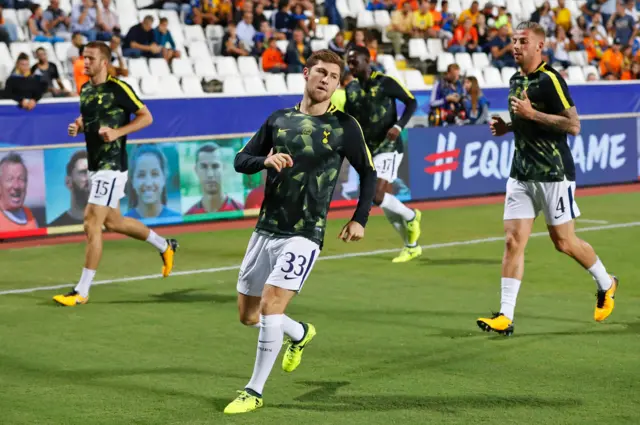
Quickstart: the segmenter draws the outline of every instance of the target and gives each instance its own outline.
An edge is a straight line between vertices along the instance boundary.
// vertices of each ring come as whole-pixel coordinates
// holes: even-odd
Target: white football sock
[[[408,245],[407,233],[406,228],[406,222],[400,216],[393,212],[384,208],[383,211],[387,219],[401,237],[405,246]]]
[[[167,240],[156,233],[152,230],[151,229],[149,235],[146,240],[146,241],[155,247],[159,252],[164,253],[168,248],[168,244]]]
[[[284,333],[290,337],[293,342],[297,342],[301,341],[304,336],[305,332],[304,326],[299,322],[296,321],[285,315],[283,315],[283,329]]]
[[[588,269],[589,272],[593,277],[597,284],[599,289],[605,291],[611,288],[612,284],[612,279],[606,270],[603,264],[598,257],[596,262],[593,266]]]
[[[92,270],[85,268],[83,268],[80,280],[74,289],[75,291],[83,297],[88,297],[90,287],[96,274],[96,270]]]
[[[249,382],[245,388],[250,389],[259,394],[262,394],[267,379],[277,358],[283,343],[284,336],[283,325],[283,314],[260,316],[260,327],[257,350],[257,354],[253,374]]]
[[[415,212],[409,208],[405,205],[393,195],[388,193],[385,193],[383,200],[380,206],[383,210],[388,210],[395,213],[407,221],[412,221],[415,217]]]
[[[501,307],[500,312],[504,315],[512,321],[514,317],[514,312],[516,304],[516,300],[521,283],[521,281],[513,278],[504,278],[504,276],[501,280]]]

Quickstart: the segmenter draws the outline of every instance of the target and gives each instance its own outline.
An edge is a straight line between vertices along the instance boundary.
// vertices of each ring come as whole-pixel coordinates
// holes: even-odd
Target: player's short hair
[[[102,42],[98,41],[93,41],[88,43],[84,46],[85,50],[87,48],[94,48],[99,50],[101,56],[108,61],[110,61],[112,52],[111,51],[110,47],[106,44]]]
[[[217,144],[212,142],[209,142],[199,147],[195,154],[196,165],[197,164],[199,160],[199,155],[202,153],[212,153],[219,149],[221,147]]]
[[[74,153],[67,164],[66,168],[66,172],[67,176],[71,176],[72,173],[75,168],[77,162],[82,159],[86,159],[88,158],[87,151],[83,149],[78,151]]]
[[[316,65],[321,61],[323,62],[335,64],[339,66],[341,71],[344,67],[344,62],[342,58],[338,55],[330,50],[326,49],[322,49],[315,52],[310,56],[306,63],[306,67],[309,69],[313,68]]]
[[[544,28],[539,24],[535,22],[531,21],[524,21],[520,23],[519,23],[516,28],[517,31],[524,30],[530,30],[536,35],[544,40],[546,36],[546,34]]]
[[[371,59],[370,50],[363,46],[356,45],[356,46],[351,47],[349,51],[353,51],[357,54],[363,56],[367,59]]]
[[[13,152],[9,152],[7,156],[6,156],[0,160],[0,177],[2,174],[2,167],[3,165],[8,163],[13,164],[18,164],[22,165],[26,172],[27,168],[22,157],[22,156],[17,153]]]

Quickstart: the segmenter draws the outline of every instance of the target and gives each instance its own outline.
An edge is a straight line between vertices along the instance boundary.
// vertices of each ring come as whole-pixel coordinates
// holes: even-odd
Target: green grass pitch
[[[237,320],[235,293],[237,269],[203,273],[187,273],[164,279],[136,280],[92,287],[90,304],[73,308],[56,307],[50,298],[61,290],[0,295],[0,423],[7,425],[108,424],[367,424],[637,424],[640,416],[640,289],[636,283],[640,259],[640,193],[578,198],[583,217],[576,225],[589,231],[579,234],[593,245],[608,269],[622,279],[614,313],[604,324],[592,321],[596,284],[576,263],[556,252],[547,236],[534,237],[527,248],[526,269],[516,311],[515,334],[511,339],[479,331],[474,320],[499,308],[500,264],[503,246],[499,240],[464,242],[502,236],[502,205],[424,211],[421,244],[430,246],[418,260],[404,264],[391,264],[392,252],[370,252],[398,247],[399,238],[382,216],[372,217],[363,242],[346,244],[335,239],[343,220],[330,222],[323,256],[332,258],[317,263],[299,297],[295,298],[288,312],[295,319],[314,322],[319,334],[306,351],[300,368],[290,375],[281,371],[279,358],[265,389],[265,408],[246,415],[227,417],[221,411],[249,379],[255,358],[257,330],[243,327]],[[0,292],[75,282],[82,267],[84,244],[54,246],[0,251]],[[239,265],[252,229],[181,235],[175,273]],[[157,253],[145,244],[129,240],[107,241],[97,280],[158,274],[161,267]],[[348,258],[336,258],[345,253],[370,253]],[[538,220],[536,232],[545,232],[544,220]],[[636,223],[625,227],[601,228],[623,223]]]

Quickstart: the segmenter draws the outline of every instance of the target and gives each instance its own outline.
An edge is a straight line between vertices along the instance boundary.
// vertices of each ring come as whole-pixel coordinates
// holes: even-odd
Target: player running
[[[150,125],[153,120],[151,113],[127,84],[107,75],[107,69],[111,56],[111,52],[108,46],[99,42],[89,42],[84,49],[85,73],[91,80],[83,85],[80,95],[81,116],[68,126],[69,136],[75,136],[80,132],[84,132],[88,155],[91,186],[88,204],[84,213],[84,228],[87,239],[85,263],[79,282],[71,292],[53,297],[54,301],[65,306],[73,306],[87,303],[89,296],[89,291],[102,255],[102,225],[108,230],[150,243],[159,251],[163,262],[162,275],[167,278],[173,268],[175,252],[178,246],[177,241],[173,239],[166,240],[135,219],[123,217],[119,209],[119,200],[125,196],[124,190],[127,179],[127,165],[126,138],[128,134],[138,131]],[[135,114],[135,118],[130,122],[130,114]]]
[[[580,121],[566,84],[560,74],[542,61],[542,50],[545,44],[545,31],[538,23],[524,22],[519,24],[513,37],[513,47],[515,59],[521,69],[510,78],[509,107],[511,122],[507,124],[499,117],[495,116],[490,126],[493,135],[501,136],[513,130],[515,139],[515,150],[510,177],[507,183],[504,210],[504,226],[506,241],[502,267],[501,292],[501,310],[492,317],[476,319],[480,329],[508,335],[513,333],[514,309],[524,270],[524,252],[536,217],[542,211],[545,216],[549,234],[557,250],[570,256],[587,269],[597,283],[597,301],[593,318],[599,322],[607,318],[614,308],[614,295],[618,286],[618,279],[608,274],[604,266],[590,245],[576,236],[574,219],[581,214],[575,200],[575,170],[573,158],[567,142],[567,133],[576,136],[580,131]]]
[[[350,82],[346,88],[346,97],[345,112],[354,116],[363,128],[365,138],[372,153],[378,177],[374,203],[382,208],[388,220],[404,240],[404,247],[400,254],[392,260],[394,263],[410,261],[422,254],[422,248],[417,244],[421,231],[420,225],[421,211],[410,209],[392,194],[392,183],[396,180],[404,149],[400,134],[417,108],[417,102],[412,94],[393,78],[372,70],[370,64],[370,54],[368,48],[356,46],[347,53],[347,63],[351,72],[356,79]],[[399,121],[396,106],[396,98],[406,105],[404,111]]]
[[[300,364],[304,349],[317,333],[312,324],[296,322],[284,314],[288,303],[301,289],[318,257],[323,245],[327,213],[343,159],[347,158],[360,175],[360,197],[352,219],[343,228],[339,236],[344,242],[362,240],[374,196],[376,176],[375,168],[358,122],[352,117],[338,110],[329,100],[339,84],[343,61],[339,56],[329,50],[320,50],[310,56],[303,71],[306,85],[302,100],[296,107],[279,110],[272,114],[235,158],[235,170],[249,175],[268,169],[264,198],[256,227],[241,265],[237,286],[240,321],[247,326],[259,327],[257,355],[252,377],[236,399],[226,406],[224,413],[233,414],[250,412],[263,406],[262,390],[283,344],[284,333],[291,339],[283,358],[282,369],[288,372],[294,371]]]

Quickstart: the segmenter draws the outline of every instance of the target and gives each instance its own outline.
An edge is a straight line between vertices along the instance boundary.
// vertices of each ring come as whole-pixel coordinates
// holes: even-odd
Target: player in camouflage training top
[[[366,141],[372,153],[378,176],[374,203],[380,206],[388,220],[404,240],[404,248],[392,262],[407,262],[421,255],[422,250],[419,244],[421,213],[406,206],[392,194],[392,184],[397,178],[398,172],[403,156],[403,145],[400,134],[417,108],[417,102],[412,94],[393,78],[371,69],[369,49],[357,45],[347,53],[347,62],[351,72],[356,79],[347,84],[345,111],[355,117],[363,128]],[[405,104],[405,109],[399,120],[396,106],[396,99]]]
[[[567,134],[576,135],[580,133],[580,121],[566,84],[561,75],[542,61],[542,50],[545,44],[545,33],[541,26],[530,21],[519,24],[513,38],[513,52],[520,69],[510,80],[509,107],[511,122],[507,124],[500,117],[495,116],[490,126],[493,134],[500,136],[512,131],[515,139],[515,150],[510,177],[507,184],[504,208],[504,226],[506,237],[505,253],[503,258],[501,287],[502,291],[500,312],[489,318],[478,318],[477,323],[484,331],[494,331],[507,335],[512,334],[515,305],[524,270],[524,252],[535,219],[541,210],[545,216],[548,230],[557,250],[570,256],[590,272],[598,286],[594,319],[601,322],[610,315],[614,306],[614,295],[618,285],[617,278],[608,274],[604,266],[590,245],[576,236],[573,220],[581,214],[575,200],[575,168],[571,152],[567,143]]]
[[[256,227],[241,265],[237,287],[240,319],[243,324],[259,328],[257,357],[251,379],[239,396],[224,409],[227,414],[246,413],[261,407],[263,389],[283,343],[284,334],[291,338],[281,363],[284,371],[291,372],[297,368],[301,361],[303,350],[316,334],[312,324],[296,322],[283,313],[294,295],[300,291],[318,257],[323,244],[327,214],[343,159],[347,158],[360,175],[360,197],[351,221],[344,226],[339,236],[346,242],[360,240],[363,236],[375,192],[376,171],[360,127],[354,118],[338,110],[329,100],[338,86],[343,63],[340,57],[328,50],[320,50],[310,56],[303,71],[306,85],[302,100],[297,106],[277,111],[271,115],[248,143],[236,156],[235,167],[238,172],[252,174],[267,169],[265,196]]]
[[[88,156],[88,164],[91,186],[88,203],[84,213],[84,228],[87,239],[85,265],[79,282],[71,292],[52,298],[58,303],[65,306],[73,306],[87,303],[90,288],[102,255],[102,228],[148,242],[157,248],[163,261],[163,276],[168,276],[173,267],[174,255],[178,245],[174,239],[166,240],[135,219],[122,217],[119,208],[119,201],[125,195],[124,190],[127,180],[127,164],[126,141],[127,135],[140,130],[151,124],[153,120],[150,112],[126,83],[107,75],[107,67],[110,62],[111,52],[108,46],[100,42],[91,42],[86,45],[83,52],[85,64],[84,73],[90,77],[90,81],[84,84],[80,93],[81,116],[68,126],[69,136],[75,136],[80,132],[84,132]],[[132,113],[136,118],[130,120]]]

